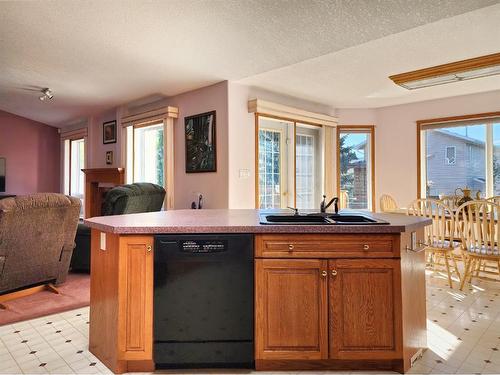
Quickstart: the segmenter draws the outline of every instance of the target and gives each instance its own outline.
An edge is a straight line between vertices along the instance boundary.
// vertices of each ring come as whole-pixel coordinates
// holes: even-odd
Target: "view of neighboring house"
[[[485,142],[473,137],[461,135],[443,128],[427,131],[426,138],[427,156],[426,160],[427,178],[427,197],[437,197],[440,195],[450,195],[454,194],[456,189],[467,187],[473,190],[474,195],[478,190],[484,193],[486,188],[485,169]]]

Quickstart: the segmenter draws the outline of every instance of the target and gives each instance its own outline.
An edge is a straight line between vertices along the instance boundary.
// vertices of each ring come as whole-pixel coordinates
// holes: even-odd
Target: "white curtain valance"
[[[140,113],[131,115],[123,116],[121,119],[121,123],[123,127],[126,127],[134,125],[147,123],[166,118],[178,118],[178,107],[167,106],[165,107]]]
[[[271,102],[258,99],[253,99],[248,102],[248,113],[257,113],[263,115],[270,115],[299,122],[303,122],[311,124],[336,127],[338,123],[338,119],[336,117],[324,114],[312,112],[292,107]]]
[[[64,129],[61,129],[60,132],[61,139],[78,139],[82,138],[87,137],[88,132],[87,131],[87,127],[83,128],[64,131]]]

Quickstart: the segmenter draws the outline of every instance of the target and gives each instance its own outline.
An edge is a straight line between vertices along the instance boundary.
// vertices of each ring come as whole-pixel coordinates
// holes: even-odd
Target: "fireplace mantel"
[[[125,182],[125,168],[94,168],[92,169],[82,169],[85,175],[85,207],[84,214],[85,218],[95,217],[101,215],[102,191],[101,187],[105,184],[107,188],[119,185],[123,185]]]

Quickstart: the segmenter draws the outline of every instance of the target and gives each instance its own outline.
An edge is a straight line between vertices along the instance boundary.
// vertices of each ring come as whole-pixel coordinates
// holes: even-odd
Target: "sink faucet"
[[[323,195],[323,199],[320,205],[320,211],[321,213],[325,213],[328,208],[334,203],[334,210],[335,214],[338,214],[339,209],[338,206],[338,197],[333,197],[326,205],[326,195]]]
[[[299,215],[299,211],[298,208],[288,206],[287,208],[292,210],[294,211],[294,215]]]

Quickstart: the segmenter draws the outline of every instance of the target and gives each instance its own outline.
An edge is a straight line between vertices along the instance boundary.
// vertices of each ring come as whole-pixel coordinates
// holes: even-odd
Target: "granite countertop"
[[[177,210],[90,218],[83,220],[85,224],[92,228],[109,233],[122,234],[148,234],[171,233],[398,233],[416,229],[431,223],[430,219],[391,213],[363,213],[375,218],[389,222],[389,224],[373,225],[264,225],[260,224],[259,214],[265,212],[270,213],[271,211],[252,209],[204,209],[202,210]],[[281,212],[290,213],[290,210],[279,210],[272,213]]]

